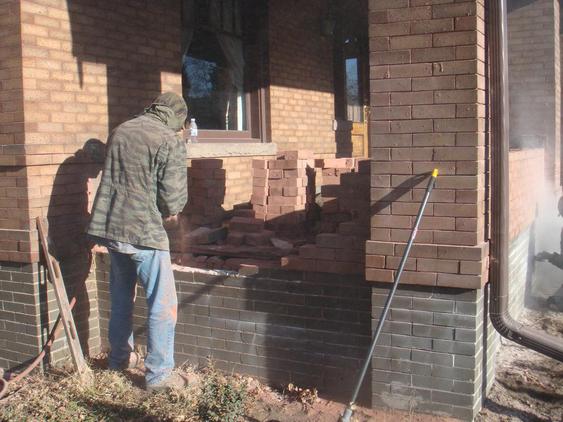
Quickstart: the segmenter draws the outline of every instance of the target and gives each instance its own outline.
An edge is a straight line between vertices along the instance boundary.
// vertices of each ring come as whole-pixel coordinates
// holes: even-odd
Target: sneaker
[[[179,389],[183,388],[187,386],[187,381],[180,375],[176,373],[171,373],[168,377],[161,381],[157,383],[153,384],[147,384],[145,388],[148,392],[159,392],[166,391],[172,389]]]

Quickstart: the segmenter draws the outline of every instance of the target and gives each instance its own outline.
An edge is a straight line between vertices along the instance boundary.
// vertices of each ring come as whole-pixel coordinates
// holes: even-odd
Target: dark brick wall
[[[39,294],[38,273],[38,264],[25,264],[6,262],[0,262],[0,367],[8,370],[31,358],[37,353],[40,341],[38,304],[36,300]]]
[[[488,318],[486,290],[478,290],[417,286],[399,286],[372,361],[372,379],[373,405],[427,412],[448,414],[465,420],[471,420],[481,408],[482,401],[494,378],[494,357],[498,344],[498,335],[493,329]],[[372,303],[373,324],[375,328],[389,289],[384,283],[376,283],[373,288]]]
[[[176,365],[187,361],[193,364],[203,363],[211,356],[221,369],[250,375],[274,384],[285,384],[292,382],[302,386],[318,388],[321,393],[336,394],[343,399],[347,399],[361,363],[368,349],[370,337],[370,287],[361,277],[295,273],[286,271],[266,272],[251,276],[242,276],[224,272],[207,272],[188,269],[175,272],[178,287],[179,307],[176,341]],[[108,275],[109,257],[101,255],[96,258],[102,342],[107,342],[107,328],[109,313]],[[144,298],[139,294],[135,315],[135,333],[138,343],[145,343],[144,317],[146,310]]]
[[[59,309],[52,285],[48,282],[46,269],[38,263],[27,264],[8,262],[0,262],[0,367],[6,369],[14,369],[33,358],[40,352],[59,313]],[[73,313],[83,351],[87,355],[94,355],[100,351],[100,342],[96,282],[93,274],[88,273],[89,264],[70,259],[60,263],[69,299],[76,294],[78,301]],[[70,359],[64,332],[62,330],[60,336],[51,349],[51,353],[44,360],[43,364],[59,364]]]

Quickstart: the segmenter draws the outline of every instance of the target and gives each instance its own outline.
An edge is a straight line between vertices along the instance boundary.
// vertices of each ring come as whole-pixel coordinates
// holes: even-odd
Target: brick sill
[[[224,143],[202,143],[187,144],[187,159],[208,158],[243,157],[246,156],[269,156],[277,154],[277,144],[271,143],[238,143],[234,142]]]

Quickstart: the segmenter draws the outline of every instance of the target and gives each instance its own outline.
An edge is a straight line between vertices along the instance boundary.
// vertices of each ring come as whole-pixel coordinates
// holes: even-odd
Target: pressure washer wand
[[[340,422],[349,422],[354,410],[356,400],[370,363],[380,334],[396,290],[400,281],[401,276],[417,233],[420,222],[430,196],[435,184],[438,174],[438,169],[434,169],[429,180],[423,200],[420,207],[412,230],[398,268],[395,274],[394,281],[389,293],[383,309],[379,319],[377,327],[374,333],[370,349],[363,366],[352,396],[351,400],[340,419]]]

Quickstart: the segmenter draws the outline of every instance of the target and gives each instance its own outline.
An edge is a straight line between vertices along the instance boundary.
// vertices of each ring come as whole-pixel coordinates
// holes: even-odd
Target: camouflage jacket
[[[187,201],[187,167],[185,142],[168,126],[154,115],[144,114],[122,124],[115,129],[108,140],[107,152],[100,185],[94,201],[88,234],[103,238],[161,250],[169,250],[169,241],[163,225],[163,218],[181,212]]]

